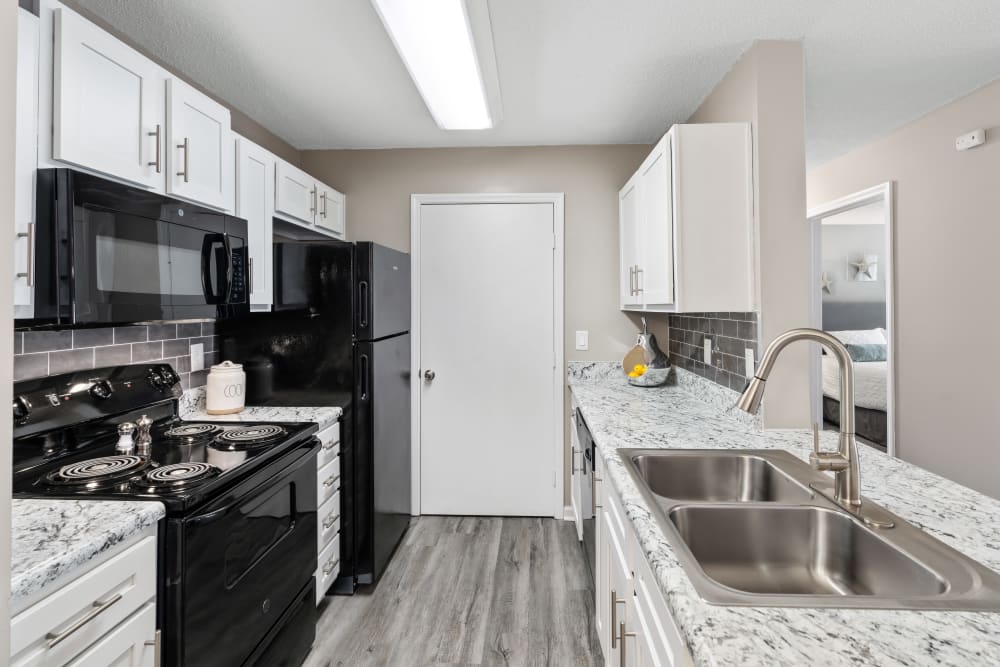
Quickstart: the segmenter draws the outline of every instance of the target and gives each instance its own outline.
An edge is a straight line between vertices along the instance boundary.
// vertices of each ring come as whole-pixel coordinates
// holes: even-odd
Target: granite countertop
[[[807,461],[813,439],[808,431],[761,431],[732,406],[738,394],[678,370],[679,386],[648,389],[629,386],[618,368],[611,372],[595,364],[571,363],[569,384],[607,464],[606,476],[620,495],[643,550],[696,665],[968,665],[1000,664],[1000,613],[928,611],[740,607],[711,605],[701,600],[616,452],[619,447],[784,449]],[[865,446],[860,447],[862,494],[988,567],[1000,571],[1000,501]],[[823,447],[836,450],[836,433],[825,433]]]
[[[126,541],[132,536],[157,523],[166,513],[160,502],[27,499],[14,498],[12,502],[11,588],[11,613],[16,614],[50,593],[50,586]]]
[[[210,415],[205,410],[205,392],[203,388],[186,391],[180,402],[180,415],[182,419],[190,421],[267,422],[312,422],[318,424],[318,429],[322,430],[336,423],[344,413],[341,407],[246,406],[241,413],[225,415]]]

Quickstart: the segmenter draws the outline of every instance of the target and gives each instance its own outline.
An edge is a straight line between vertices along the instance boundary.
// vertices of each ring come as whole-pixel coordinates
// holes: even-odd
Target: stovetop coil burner
[[[161,491],[182,488],[205,479],[216,476],[221,472],[219,468],[211,464],[200,462],[185,462],[161,466],[148,471],[143,477],[143,481],[150,491]]]
[[[164,433],[164,437],[175,443],[182,444],[195,444],[206,443],[210,441],[214,438],[223,430],[221,426],[210,424],[186,424],[169,429]]]
[[[287,429],[273,425],[260,425],[240,427],[227,430],[217,436],[212,444],[216,448],[235,451],[258,448],[273,444],[285,438],[287,434]]]
[[[43,478],[45,484],[55,486],[86,488],[99,488],[112,485],[136,475],[149,467],[149,461],[140,457],[129,455],[118,455],[85,460],[63,466],[57,470],[49,473]]]

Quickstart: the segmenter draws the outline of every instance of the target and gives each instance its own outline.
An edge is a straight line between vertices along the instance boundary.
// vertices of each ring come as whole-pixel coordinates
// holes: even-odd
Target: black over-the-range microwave
[[[36,203],[34,320],[17,320],[17,326],[119,324],[145,321],[232,317],[247,313],[252,269],[248,255],[246,220],[70,169],[38,169]]]

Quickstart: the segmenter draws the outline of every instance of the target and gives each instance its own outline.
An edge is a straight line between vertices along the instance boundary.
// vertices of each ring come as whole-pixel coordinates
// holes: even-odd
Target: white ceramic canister
[[[213,365],[207,377],[206,404],[206,410],[208,414],[217,415],[231,414],[240,412],[244,409],[246,376],[241,365],[227,360],[219,364]]]

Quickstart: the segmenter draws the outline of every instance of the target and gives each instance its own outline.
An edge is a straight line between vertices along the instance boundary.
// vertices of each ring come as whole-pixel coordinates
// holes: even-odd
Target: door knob
[[[429,382],[434,380],[434,379],[436,375],[434,371],[432,370],[427,370],[424,372],[424,376],[425,380]]]

